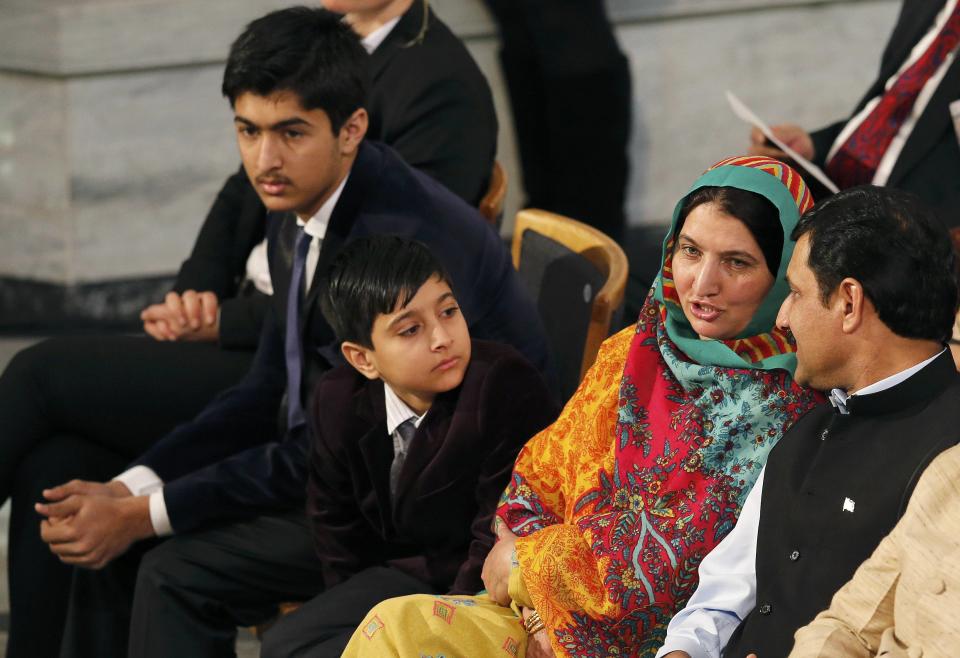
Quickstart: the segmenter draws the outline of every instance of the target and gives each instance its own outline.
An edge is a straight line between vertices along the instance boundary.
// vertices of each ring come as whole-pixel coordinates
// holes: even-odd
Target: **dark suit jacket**
[[[960,58],[953,61],[913,130],[895,164],[887,185],[912,192],[942,211],[942,217],[949,227],[960,225],[960,150],[948,107],[951,102],[960,98]],[[896,24],[882,56],[879,74],[858,105],[851,116],[856,115],[868,101],[882,93],[885,83],[898,70],[913,48],[929,29],[936,15],[944,6],[944,0],[905,0]],[[844,120],[812,133],[817,164],[823,166],[827,153],[848,120]]]
[[[490,526],[498,500],[509,479],[516,455],[527,440],[556,418],[556,408],[541,376],[510,347],[495,343],[474,340],[471,360],[461,386],[437,397],[410,444],[393,499],[389,490],[389,474],[394,455],[392,442],[387,432],[383,382],[367,380],[347,365],[330,372],[319,382],[309,415],[313,433],[307,506],[327,588],[369,566],[386,564],[406,572],[442,592],[474,593],[482,588],[480,574],[483,562],[494,541]]]
[[[301,396],[304,400],[321,374],[340,361],[334,334],[322,316],[317,300],[321,279],[335,255],[347,241],[371,234],[396,234],[419,240],[431,248],[450,274],[459,304],[474,336],[512,344],[540,370],[547,368],[546,342],[536,308],[521,284],[502,241],[476,211],[430,177],[406,165],[390,147],[364,141],[332,216],[320,252],[319,263],[301,315],[305,377]],[[165,481],[164,496],[172,526],[179,532],[216,520],[239,518],[302,504],[306,482],[307,439],[302,427],[281,438],[276,423],[286,383],[284,344],[287,293],[291,274],[296,223],[292,215],[271,217],[268,222],[269,263],[275,291],[251,371],[238,385],[225,392],[192,422],[181,426],[137,460],[153,469]]]
[[[423,39],[417,39],[423,24],[423,3],[417,0],[370,57],[371,90],[367,105],[370,121],[367,138],[392,145],[409,165],[428,173],[474,207],[486,191],[496,151],[497,120],[488,83],[461,41],[431,12]],[[221,345],[228,348],[256,346],[268,302],[265,295],[250,289],[237,296],[250,250],[264,238],[266,210],[241,167],[225,184],[207,215],[191,256],[183,263],[174,288],[178,293],[188,289],[215,291],[221,301]]]

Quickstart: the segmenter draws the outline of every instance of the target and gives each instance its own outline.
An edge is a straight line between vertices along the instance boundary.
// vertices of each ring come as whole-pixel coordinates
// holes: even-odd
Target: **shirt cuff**
[[[162,490],[150,493],[149,500],[149,507],[150,519],[156,536],[163,537],[172,535],[174,532],[168,516]]]
[[[704,651],[700,644],[695,639],[684,637],[668,636],[664,644],[658,651],[655,658],[661,658],[673,651],[683,651],[693,658],[710,658],[708,653]]]
[[[112,479],[118,481],[125,485],[130,491],[133,496],[138,496],[151,494],[162,489],[164,483],[152,469],[146,466],[140,465],[131,468]]]

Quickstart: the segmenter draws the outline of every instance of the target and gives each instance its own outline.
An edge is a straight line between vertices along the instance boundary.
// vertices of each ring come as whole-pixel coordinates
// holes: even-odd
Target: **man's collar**
[[[313,237],[323,239],[326,233],[332,213],[350,176],[349,170],[348,173],[330,196],[322,205],[314,215],[305,221],[298,216],[296,216],[297,225],[303,228],[304,232]]]
[[[390,386],[384,381],[384,392],[386,415],[387,430],[388,434],[392,434],[398,426],[410,419],[414,419],[414,425],[418,428],[426,414],[418,416],[415,411],[408,406],[404,401],[400,399]]]
[[[876,415],[898,411],[939,393],[958,376],[950,351],[943,349],[935,355],[917,364],[867,386],[851,395],[839,389],[834,389],[829,396],[832,403],[842,415],[846,413]]]
[[[369,55],[372,54],[381,44],[387,37],[399,22],[402,15],[394,18],[361,39],[361,43]]]

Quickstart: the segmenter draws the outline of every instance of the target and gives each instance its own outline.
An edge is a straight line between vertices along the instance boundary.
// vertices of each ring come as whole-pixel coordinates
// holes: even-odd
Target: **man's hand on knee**
[[[149,512],[149,498],[145,496],[131,496],[129,490],[119,482],[99,483],[76,480],[43,492],[50,503],[37,503],[36,511],[47,518],[41,522],[41,537],[64,563],[95,569],[101,568],[126,551],[133,542],[154,535]]]

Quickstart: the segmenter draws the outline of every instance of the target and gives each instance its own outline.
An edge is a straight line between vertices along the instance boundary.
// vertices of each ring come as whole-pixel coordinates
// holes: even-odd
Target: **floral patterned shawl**
[[[785,244],[775,284],[743,336],[731,341],[706,341],[695,336],[680,308],[671,275],[672,226],[664,245],[664,264],[635,326],[605,341],[596,363],[557,421],[530,441],[520,454],[497,516],[518,535],[517,558],[528,604],[536,608],[551,634],[551,643],[558,656],[653,656],[661,644],[668,622],[696,589],[698,563],[729,532],[769,452],[785,431],[819,399],[793,382],[794,350],[789,337],[773,329],[776,313],[786,293],[783,274],[793,249],[790,233],[800,213],[813,203],[801,178],[785,164],[765,158],[734,158],[714,165],[690,190],[707,185],[738,187],[760,193],[779,208]]]

